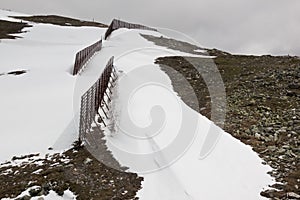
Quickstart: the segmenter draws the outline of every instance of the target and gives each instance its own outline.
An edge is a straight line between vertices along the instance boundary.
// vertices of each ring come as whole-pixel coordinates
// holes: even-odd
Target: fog
[[[216,48],[233,53],[240,54],[249,54],[296,55],[300,56],[300,47],[299,43],[300,29],[300,0],[287,0],[283,1],[279,0],[226,0],[190,0],[182,1],[166,0],[162,1],[154,0],[150,1],[138,0],[90,0],[86,1],[74,0],[1,0],[0,8],[31,14],[56,14],[88,20],[94,20],[108,24],[113,18],[117,18],[156,27],[172,29],[188,35],[198,42],[202,47]]]

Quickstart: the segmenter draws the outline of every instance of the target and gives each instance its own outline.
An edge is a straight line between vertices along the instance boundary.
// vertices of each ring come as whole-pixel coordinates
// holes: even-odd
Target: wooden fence
[[[143,25],[135,24],[130,23],[115,19],[111,22],[111,23],[107,30],[105,34],[105,40],[109,37],[112,32],[120,28],[137,29],[149,30],[153,31],[157,31],[156,29],[148,27]]]
[[[117,78],[117,73],[115,69],[113,64],[114,60],[113,56],[108,62],[103,72],[98,80],[82,95],[81,100],[80,116],[79,133],[80,138],[84,137],[87,134],[91,132],[92,125],[95,121],[96,124],[96,116],[98,115],[102,123],[106,126],[102,115],[101,117],[100,110],[107,118],[107,112],[109,108],[108,103],[111,99],[110,95],[112,94],[111,88],[113,87],[115,82]]]
[[[80,51],[76,54],[74,66],[73,71],[73,75],[76,75],[83,67],[87,62],[96,52],[101,50],[102,46],[102,39]]]

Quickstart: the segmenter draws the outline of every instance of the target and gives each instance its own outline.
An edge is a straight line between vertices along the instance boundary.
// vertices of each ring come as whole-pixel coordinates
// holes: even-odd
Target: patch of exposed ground
[[[212,70],[212,65],[216,65],[222,77],[226,89],[227,107],[226,118],[224,129],[238,139],[246,144],[251,145],[263,160],[274,169],[270,173],[279,183],[272,185],[270,190],[262,191],[261,195],[275,200],[294,199],[300,199],[300,104],[300,60],[298,57],[282,56],[253,56],[231,55],[225,52],[214,49],[210,50],[206,49],[209,54],[216,57],[212,59],[202,58],[166,57],[157,59],[156,63],[160,65],[161,69],[168,74],[172,82],[174,89],[187,105],[209,118],[211,117],[211,97],[208,91],[207,86],[202,77],[203,73],[210,73]],[[176,75],[174,71],[168,70],[168,66],[172,68],[183,75],[193,88],[193,92],[189,90]],[[164,46],[168,46],[168,41],[164,38],[153,37],[149,40]],[[173,42],[170,48],[187,52],[186,49],[191,46],[181,48],[182,43],[176,47],[172,46],[177,43]],[[199,105],[191,100],[190,96],[191,92],[197,94]]]
[[[51,15],[42,15],[38,16],[10,16],[13,18],[22,20],[27,21],[39,23],[45,23],[63,26],[73,26],[77,27],[86,26],[99,27],[104,28],[109,26],[106,25],[98,22],[86,21],[70,18],[61,16]],[[24,33],[23,29],[27,27],[33,27],[27,23],[22,21],[20,22],[13,22],[4,20],[0,20],[0,39],[15,39],[20,37],[16,36],[10,35],[13,34]]]
[[[46,23],[63,26],[78,26],[76,27],[84,26],[88,26],[99,27],[104,28],[109,26],[106,25],[98,22],[90,21],[85,21],[77,19],[66,17],[54,15],[39,15],[35,16],[11,16],[14,18],[23,20],[28,21],[39,23]]]
[[[5,73],[0,73],[0,76],[9,75],[15,76],[19,76],[24,74],[28,72],[28,70],[14,70],[16,71],[12,71]]]
[[[52,190],[62,196],[67,189],[71,191],[76,195],[78,200],[106,200],[117,199],[121,200],[130,199],[139,199],[135,197],[137,192],[141,187],[142,178],[133,173],[124,172],[126,168],[121,167],[108,150],[103,139],[103,133],[95,129],[92,134],[96,145],[92,147],[88,145],[84,146],[79,142],[75,143],[73,148],[61,154],[48,155],[44,158],[36,158],[37,155],[30,155],[19,157],[14,157],[12,161],[0,165],[0,198],[14,198],[29,188],[36,186],[36,188],[29,191],[30,196],[25,196],[17,200],[28,199],[35,196],[47,195]],[[90,153],[89,148],[93,148],[98,151]],[[107,163],[114,168],[109,167],[103,163]],[[16,162],[20,163],[17,165],[13,164]]]
[[[27,27],[32,27],[28,24],[23,22],[13,22],[2,20],[0,20],[0,39],[15,39],[19,37],[11,35],[12,34],[24,33],[23,32],[22,30]]]
[[[9,75],[15,75],[16,76],[21,75],[25,73],[27,73],[27,71],[25,70],[15,70],[17,71],[13,71],[6,73]]]
[[[208,49],[196,46],[187,42],[181,41],[175,39],[162,37],[157,37],[152,35],[140,34],[143,37],[149,41],[153,42],[156,45],[166,47],[170,49],[184,52],[199,55],[204,55],[208,56],[213,54],[214,55],[229,55],[228,53],[215,49]]]

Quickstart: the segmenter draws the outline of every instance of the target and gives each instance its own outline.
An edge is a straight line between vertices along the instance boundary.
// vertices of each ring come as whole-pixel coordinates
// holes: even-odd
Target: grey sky
[[[300,56],[300,0],[191,0],[180,1],[170,0],[153,0],[149,1],[139,0],[89,0],[85,1],[79,0],[1,0],[0,8],[9,9],[30,14],[57,14],[80,18],[89,20],[94,19],[100,22],[109,23],[112,18],[119,18],[134,22],[143,23],[150,26],[170,28],[184,33],[190,36],[200,43],[203,47],[213,47],[234,53],[258,54],[295,55]]]

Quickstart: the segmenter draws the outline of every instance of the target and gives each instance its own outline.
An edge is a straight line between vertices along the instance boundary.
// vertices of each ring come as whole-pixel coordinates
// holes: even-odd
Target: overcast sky
[[[118,18],[151,26],[167,28],[176,30],[188,35],[193,38],[204,47],[213,47],[233,53],[255,54],[294,55],[300,56],[300,0],[195,0],[186,0],[182,1],[176,0],[90,0],[83,1],[79,0],[0,0],[0,8],[13,10],[30,14],[57,14],[91,20],[93,19],[108,24],[112,18]]]

